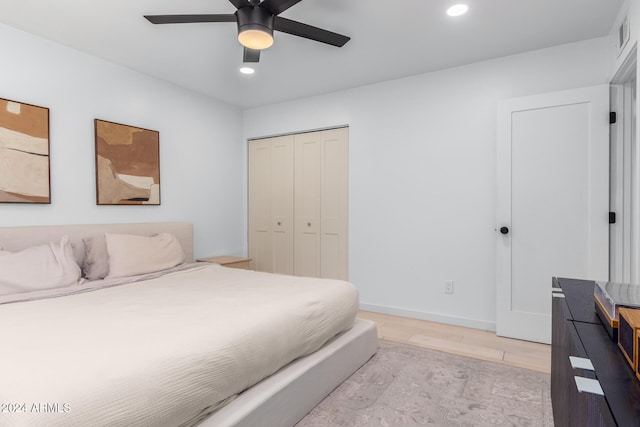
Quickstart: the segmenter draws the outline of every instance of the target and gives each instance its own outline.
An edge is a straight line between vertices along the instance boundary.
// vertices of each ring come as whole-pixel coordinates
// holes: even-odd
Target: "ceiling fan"
[[[143,16],[153,24],[220,22],[236,22],[238,30],[238,40],[244,47],[243,62],[259,62],[260,56],[260,51],[269,47],[273,44],[273,31],[275,30],[331,45],[341,47],[350,40],[350,37],[277,16],[302,0],[229,0],[238,10],[233,14],[207,14],[185,15],[147,15]]]

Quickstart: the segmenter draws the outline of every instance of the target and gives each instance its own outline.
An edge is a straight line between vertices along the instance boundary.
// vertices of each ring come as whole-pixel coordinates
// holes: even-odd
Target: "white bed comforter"
[[[268,274],[208,265],[146,281],[63,297],[0,305],[0,426],[183,426],[191,424],[229,399],[299,357],[314,351],[335,335],[349,328],[354,320],[358,302],[357,290],[349,282]]]

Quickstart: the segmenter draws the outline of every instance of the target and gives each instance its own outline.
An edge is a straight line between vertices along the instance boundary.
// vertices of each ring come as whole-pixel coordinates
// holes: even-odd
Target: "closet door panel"
[[[341,271],[341,262],[338,255],[341,253],[341,240],[340,236],[332,234],[324,234],[322,241],[322,250],[321,254],[322,260],[322,267],[321,276],[318,277],[347,280],[345,273]]]
[[[286,274],[294,274],[294,225],[293,220],[294,208],[293,204],[294,190],[294,136],[284,136],[282,137],[271,138],[270,149],[270,200],[271,238],[272,272]]]
[[[249,266],[252,270],[270,272],[272,271],[272,264],[271,249],[269,233],[263,232],[256,232],[252,237],[249,252],[251,259]]]
[[[321,184],[321,277],[348,280],[348,128],[323,131],[323,140],[321,162],[322,177]]]
[[[272,264],[270,242],[270,174],[270,143],[266,141],[252,141],[249,143],[248,191],[249,195],[248,214],[249,225],[248,230],[248,242],[249,254],[252,259],[250,268],[260,271],[272,271]]]
[[[321,273],[320,269],[321,247],[320,235],[321,189],[321,148],[322,144],[321,131],[296,135],[295,140],[295,232],[295,274],[301,276],[320,277]]]

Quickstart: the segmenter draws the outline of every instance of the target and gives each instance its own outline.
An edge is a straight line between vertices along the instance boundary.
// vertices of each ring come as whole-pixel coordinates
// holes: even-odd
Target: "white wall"
[[[0,204],[0,226],[48,224],[168,221],[188,221],[194,224],[196,237],[195,255],[199,257],[220,254],[241,254],[246,245],[243,233],[243,150],[241,142],[241,112],[236,108],[46,40],[0,25],[0,51],[3,55],[0,70],[0,97],[50,108],[50,146],[52,203],[48,205]],[[96,206],[94,140],[94,117],[160,131],[161,206]]]
[[[500,99],[606,83],[609,76],[609,39],[605,37],[557,47],[296,101],[244,111],[244,139],[347,124],[350,128],[350,279],[360,290],[362,307],[366,309],[495,330],[496,232],[496,105]],[[445,280],[455,280],[455,294],[444,295]]]

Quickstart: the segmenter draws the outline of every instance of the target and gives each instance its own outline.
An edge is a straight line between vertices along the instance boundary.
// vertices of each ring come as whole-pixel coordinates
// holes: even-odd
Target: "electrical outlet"
[[[453,294],[454,292],[454,282],[453,280],[449,280],[445,282],[445,293],[448,294]]]

